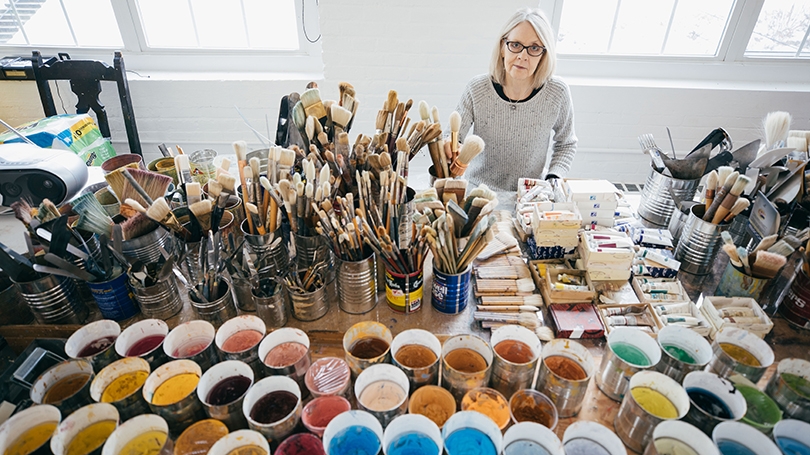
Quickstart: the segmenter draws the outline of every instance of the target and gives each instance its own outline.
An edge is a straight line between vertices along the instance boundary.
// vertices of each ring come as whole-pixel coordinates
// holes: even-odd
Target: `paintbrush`
[[[453,161],[450,168],[450,176],[455,177],[459,177],[464,174],[469,163],[479,154],[483,151],[485,145],[483,140],[479,137],[475,135],[468,135],[459,154]]]
[[[476,307],[478,311],[505,312],[521,312],[532,313],[537,312],[541,309],[537,307],[529,305],[486,305],[480,304]]]
[[[461,123],[461,119],[460,115],[457,111],[453,111],[450,115],[449,119],[450,137],[450,144],[451,156],[454,161],[458,155],[459,132]],[[453,169],[450,170],[451,175],[453,175]]]
[[[239,171],[240,181],[242,193],[243,204],[247,204],[250,200],[248,196],[247,181],[245,177],[245,169],[247,166],[247,145],[245,141],[237,141],[232,144],[237,158],[237,167]],[[256,232],[253,224],[253,220],[249,213],[247,214],[248,226],[251,233]]]
[[[718,182],[718,174],[716,170],[712,170],[707,176],[706,184],[705,197],[705,206],[710,207],[714,199]]]
[[[71,202],[74,212],[79,215],[79,218],[74,227],[90,232],[101,234],[110,235],[113,223],[106,211],[92,193],[86,193],[78,197]]]
[[[183,186],[184,190],[186,184],[193,182],[193,178],[191,172],[190,164],[188,156],[183,154],[180,154],[175,157],[175,167],[177,174],[179,183]],[[182,150],[178,146],[178,151]]]
[[[167,202],[164,198],[157,198],[154,202],[146,211],[146,215],[151,219],[168,228],[185,239],[190,237],[190,232],[181,225],[170,209]]]
[[[717,209],[711,221],[714,224],[718,224],[724,220],[725,218],[731,211],[742,192],[751,180],[750,178],[744,175],[739,175],[734,184],[728,193],[724,198],[721,204]]]
[[[197,220],[200,226],[203,231],[208,231],[212,229],[212,211],[213,207],[210,198],[205,200],[200,200],[189,206],[189,209]]]
[[[259,219],[259,215],[257,205],[250,203],[246,203],[245,205],[249,219],[251,217],[256,230],[253,232],[258,232],[258,235],[265,235],[266,231],[263,225]]]
[[[713,219],[715,214],[722,203],[725,197],[735,184],[740,172],[734,171],[726,178],[721,188],[716,192],[715,197],[711,206],[706,206],[703,220],[710,223]]]
[[[786,257],[779,254],[763,251],[759,251],[756,255],[756,259],[751,266],[751,271],[753,275],[757,277],[770,279],[775,277],[786,263]]]
[[[501,278],[506,279],[531,278],[530,270],[526,267],[512,266],[503,266],[501,267],[475,267],[475,273],[477,278],[486,279],[496,279]]]
[[[155,222],[152,220],[144,213],[139,212],[120,224],[123,240],[132,240],[148,233],[154,230],[156,226]],[[133,200],[129,199],[127,200],[131,201]]]
[[[532,295],[520,296],[501,296],[485,295],[480,297],[480,300],[483,305],[530,305],[537,307],[543,306],[543,301],[541,295],[537,294],[530,294]]]
[[[767,114],[763,121],[763,129],[765,133],[765,142],[766,150],[771,150],[783,146],[788,136],[792,119],[788,112],[780,111],[775,111]]]
[[[312,88],[304,91],[301,95],[301,102],[307,116],[313,116],[318,120],[321,125],[325,125],[327,120],[327,112],[320,96],[320,92],[318,88]]]
[[[475,321],[487,322],[518,324],[525,327],[534,330],[541,324],[536,313],[523,312],[521,313],[503,313],[495,312],[475,311],[473,315]]]
[[[738,215],[749,207],[751,203],[750,200],[743,198],[739,198],[735,203],[730,212],[724,219],[725,222],[730,222]]]

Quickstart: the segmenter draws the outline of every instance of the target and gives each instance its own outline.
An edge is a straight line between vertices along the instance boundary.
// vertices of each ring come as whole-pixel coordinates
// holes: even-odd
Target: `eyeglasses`
[[[515,41],[508,41],[504,39],[507,48],[511,53],[519,54],[525,49],[530,57],[538,57],[542,55],[546,51],[545,47],[537,45],[533,45],[527,46],[519,42]]]

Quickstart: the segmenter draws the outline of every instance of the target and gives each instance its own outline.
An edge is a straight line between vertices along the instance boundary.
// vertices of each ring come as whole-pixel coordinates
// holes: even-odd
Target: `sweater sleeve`
[[[565,177],[570,169],[576,152],[577,144],[577,140],[574,128],[574,117],[573,104],[569,88],[564,82],[560,81],[562,87],[559,114],[553,126],[554,133],[553,140],[553,150],[548,172],[559,177]]]
[[[457,106],[456,111],[460,114],[461,120],[459,132],[459,137],[462,142],[469,132],[474,122],[473,86],[473,81],[471,80],[467,85],[464,90]],[[449,126],[445,133],[445,135],[449,137]]]

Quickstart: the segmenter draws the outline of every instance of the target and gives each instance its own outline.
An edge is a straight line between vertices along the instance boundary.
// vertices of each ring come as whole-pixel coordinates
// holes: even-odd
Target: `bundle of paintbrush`
[[[426,226],[427,239],[434,256],[434,267],[444,273],[454,274],[463,272],[487,245],[494,235],[491,230],[496,220],[490,214],[498,204],[495,194],[484,185],[471,191],[466,197],[466,180],[438,179],[433,187],[416,195],[414,199],[417,211],[415,218],[417,224]]]
[[[320,91],[318,87],[309,88],[300,95],[300,100],[293,106],[293,122],[305,141],[323,151],[329,142],[334,140],[342,132],[349,132],[359,105],[354,87],[350,83],[342,82],[339,86],[339,97],[338,101],[330,100],[322,100]]]
[[[321,262],[310,266],[305,270],[301,271],[297,270],[292,270],[284,276],[284,281],[287,288],[291,291],[302,294],[310,293],[315,291],[324,286],[324,280],[320,270],[326,266],[326,262]]]
[[[703,220],[715,224],[726,223],[731,221],[737,215],[749,207],[750,201],[740,196],[751,180],[748,176],[743,175],[729,167],[724,166],[708,174],[705,196],[706,202]]]
[[[727,231],[721,234],[723,240],[723,249],[729,257],[731,264],[750,276],[757,278],[766,279],[774,278],[786,263],[789,256],[803,245],[810,237],[810,229],[806,229],[794,235],[786,235],[780,239],[776,234],[764,238],[755,245],[751,244],[748,248],[735,245],[731,236]]]
[[[184,279],[190,292],[199,303],[212,302],[222,297],[224,293],[220,285],[223,281],[223,273],[227,267],[233,263],[236,257],[241,251],[241,244],[235,247],[232,234],[228,236],[228,242],[220,242],[220,234],[208,231],[208,235],[202,237],[200,241],[185,243],[181,259],[188,270],[184,271],[181,267],[175,266],[175,268]]]
[[[56,206],[53,202],[46,198],[40,203],[38,207],[32,207],[26,200],[15,201],[11,206],[16,218],[25,225],[29,232],[33,234],[35,229],[42,224],[47,223],[54,220],[62,215],[61,211]]]
[[[275,232],[281,225],[280,209],[284,205],[278,191],[267,177],[261,175],[259,158],[254,157],[247,161],[247,144],[243,141],[238,141],[233,143],[238,162],[238,168],[241,185],[241,192],[249,233],[253,235],[264,235],[270,232]],[[221,219],[221,212],[226,204],[229,194],[225,195],[221,192],[217,199],[217,208]],[[218,181],[221,185],[220,178],[229,181],[227,172],[223,170],[219,174]],[[277,169],[278,163],[274,160],[273,165],[275,170],[270,175],[278,178]],[[221,190],[229,193],[229,189],[223,184]],[[288,153],[278,150],[279,157]],[[285,167],[290,157],[285,157]],[[208,183],[210,191],[212,181]]]
[[[317,211],[318,219],[316,229],[317,233],[326,237],[335,254],[344,261],[358,261],[370,257],[371,249],[366,247],[363,237],[366,222],[365,217],[355,214],[364,212],[355,210],[353,197],[350,192],[346,198],[337,197],[332,201],[323,201],[319,207],[313,205],[313,210]]]

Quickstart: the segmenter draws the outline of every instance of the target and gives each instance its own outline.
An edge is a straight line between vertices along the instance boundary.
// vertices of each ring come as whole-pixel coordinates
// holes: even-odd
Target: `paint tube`
[[[587,286],[573,285],[558,282],[553,284],[555,290],[560,291],[588,291],[590,290]]]
[[[717,310],[721,318],[744,317],[756,317],[755,312],[751,308],[745,307],[728,307]]]
[[[617,315],[608,317],[608,323],[613,326],[651,326],[655,325],[651,317],[645,314],[631,315]]]
[[[700,326],[700,320],[696,317],[680,315],[664,315],[660,318],[667,324],[675,323],[682,324],[690,326]]]

